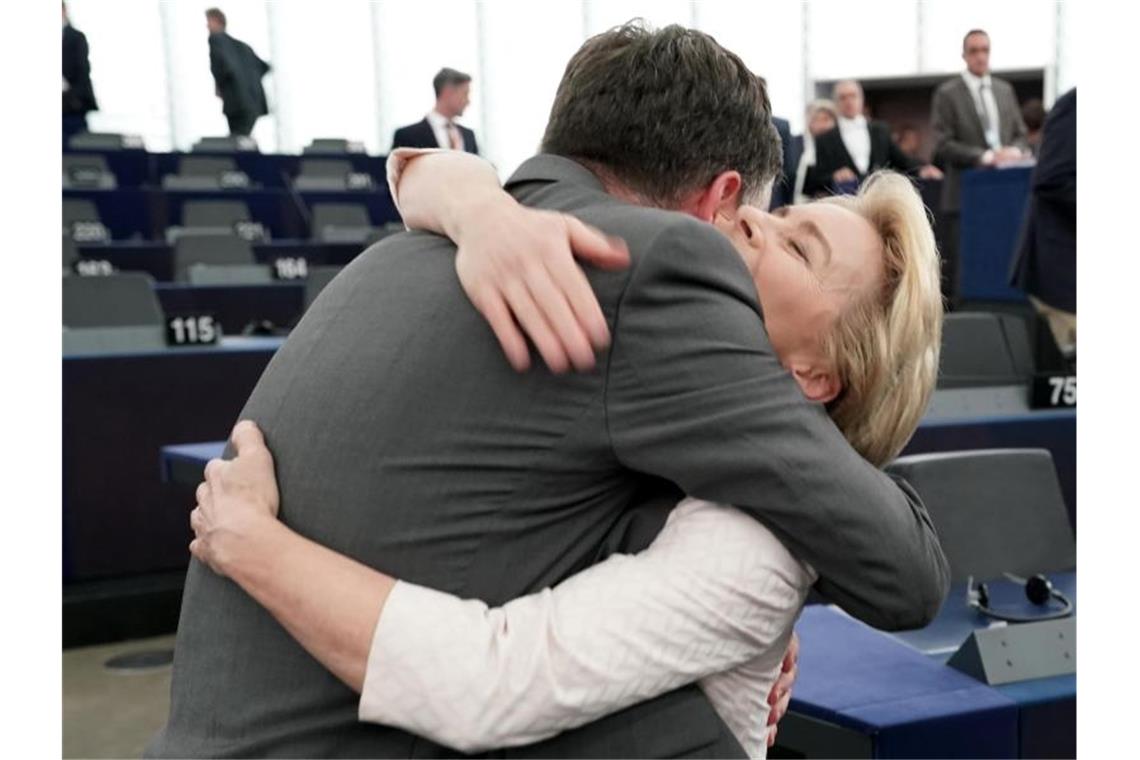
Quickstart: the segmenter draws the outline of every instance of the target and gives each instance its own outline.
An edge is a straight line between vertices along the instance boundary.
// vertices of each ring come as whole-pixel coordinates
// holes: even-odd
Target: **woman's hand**
[[[769,731],[767,737],[767,744],[769,748],[774,745],[778,728],[778,723],[786,713],[790,703],[791,693],[798,671],[798,662],[799,642],[798,635],[793,631],[792,635],[781,666],[781,672],[768,697],[768,702],[771,708],[769,714],[768,721]]]
[[[595,351],[607,348],[611,337],[598,301],[574,256],[601,269],[620,269],[629,265],[629,252],[623,240],[607,236],[568,214],[525,208],[504,194],[498,194],[472,208],[457,224],[455,238],[458,248],[456,266],[461,284],[474,305],[489,322],[512,367],[521,372],[529,367],[530,355],[523,333],[530,337],[552,373],[562,373],[572,367],[582,372],[595,367]]]
[[[237,456],[229,462],[213,458],[205,468],[205,480],[196,491],[197,504],[189,518],[196,537],[190,545],[191,554],[221,575],[229,575],[255,538],[270,525],[277,525],[279,498],[273,460],[259,428],[252,421],[241,421],[235,427],[230,438]]]

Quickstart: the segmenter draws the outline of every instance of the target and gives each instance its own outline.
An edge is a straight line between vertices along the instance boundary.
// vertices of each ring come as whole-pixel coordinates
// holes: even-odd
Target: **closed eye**
[[[790,242],[790,246],[794,251],[805,263],[810,265],[810,261],[803,247],[797,242],[793,240]]]

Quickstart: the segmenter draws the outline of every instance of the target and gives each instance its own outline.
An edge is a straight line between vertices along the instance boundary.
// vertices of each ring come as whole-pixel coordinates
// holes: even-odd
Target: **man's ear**
[[[804,364],[790,366],[793,376],[807,399],[814,402],[826,404],[837,397],[841,389],[841,384],[835,372]]]
[[[719,211],[730,216],[735,216],[736,209],[740,206],[740,195],[742,187],[742,179],[740,173],[734,170],[719,173],[712,181],[695,199],[694,207],[691,213],[703,221],[712,222]]]

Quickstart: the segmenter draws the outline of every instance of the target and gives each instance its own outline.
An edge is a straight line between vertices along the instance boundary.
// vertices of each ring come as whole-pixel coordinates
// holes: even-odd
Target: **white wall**
[[[657,26],[678,23],[707,31],[767,79],[775,113],[790,120],[794,133],[802,130],[804,105],[817,79],[951,73],[961,69],[961,39],[966,30],[979,26],[991,32],[993,68],[1045,68],[1047,101],[1076,84],[1075,7],[1070,0],[882,0],[876,2],[765,0],[478,0],[343,0],[319,4],[308,0],[216,0],[229,17],[229,32],[252,45],[274,68],[265,83],[272,113],[259,121],[254,134],[263,150],[297,152],[313,138],[339,136],[362,141],[372,153],[388,151],[394,128],[421,119],[433,103],[431,76],[444,65],[473,74],[472,103],[462,121],[476,130],[483,152],[505,176],[537,148],[565,62],[586,37],[638,16]],[[203,10],[211,4],[194,0],[70,0],[73,23],[89,36],[94,85],[102,110],[89,118],[93,130],[140,133],[152,150],[187,149],[201,136],[224,134],[226,127],[210,76]]]

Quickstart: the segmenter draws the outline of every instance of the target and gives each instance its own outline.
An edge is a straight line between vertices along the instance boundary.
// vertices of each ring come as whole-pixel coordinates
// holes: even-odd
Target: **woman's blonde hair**
[[[823,341],[824,351],[839,376],[843,390],[828,406],[828,412],[850,443],[867,460],[880,467],[894,458],[910,439],[926,409],[937,379],[943,311],[940,283],[940,262],[931,224],[918,191],[907,177],[888,170],[873,173],[855,196],[837,196],[820,201],[842,206],[864,217],[875,229],[883,243],[884,280],[882,289],[850,303]]]

